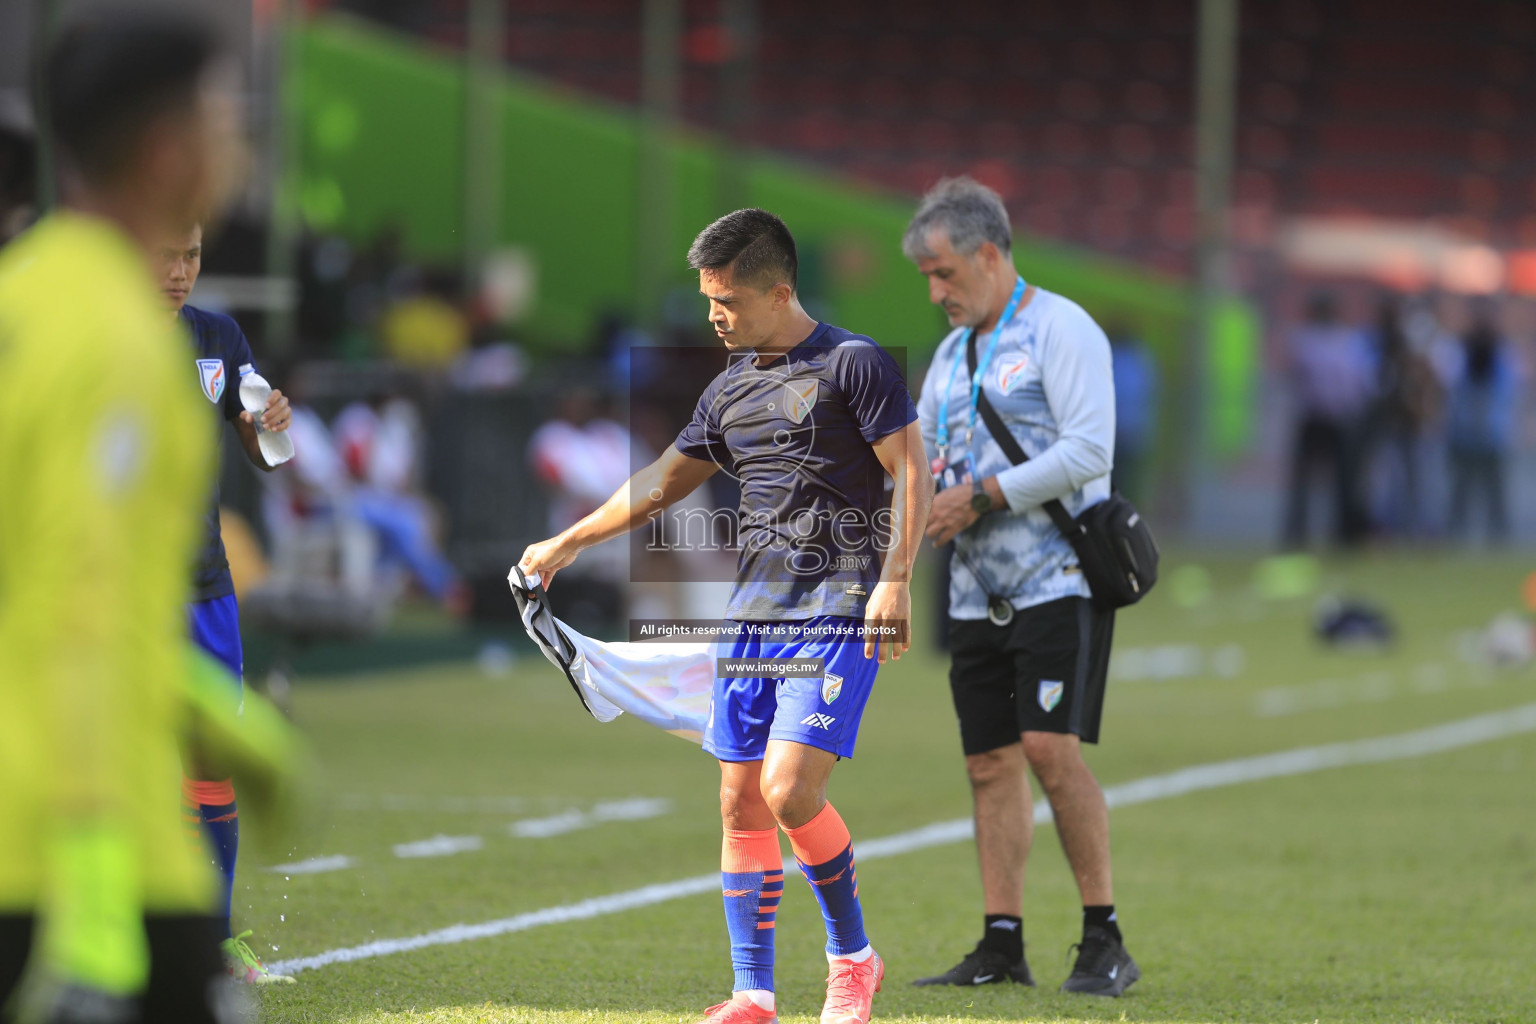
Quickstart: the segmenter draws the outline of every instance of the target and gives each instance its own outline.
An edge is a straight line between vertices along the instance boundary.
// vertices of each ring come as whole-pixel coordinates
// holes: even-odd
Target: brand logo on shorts
[[[1064,682],[1043,680],[1039,683],[1037,699],[1039,704],[1044,711],[1051,712],[1060,702],[1064,692]]]
[[[220,401],[225,390],[226,378],[223,359],[197,359],[196,363],[199,372],[200,384],[204,394],[212,402],[216,404]]]
[[[801,720],[800,724],[819,728],[825,731],[836,721],[835,717],[819,713],[814,713]]]
[[[825,674],[822,689],[822,698],[825,704],[830,704],[836,701],[840,695],[843,683],[843,677],[829,672]]]
[[[816,403],[818,396],[819,381],[814,378],[798,381],[791,380],[785,383],[786,401],[785,412],[794,423],[798,424],[804,421]]]

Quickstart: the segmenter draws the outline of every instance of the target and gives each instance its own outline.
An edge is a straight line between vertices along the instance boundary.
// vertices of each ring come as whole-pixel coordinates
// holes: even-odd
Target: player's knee
[[[770,814],[762,794],[755,785],[738,785],[723,781],[720,789],[721,817],[728,828],[748,828],[759,827],[762,820]]]
[[[825,802],[820,786],[798,775],[789,773],[769,773],[764,775],[762,782],[762,798],[776,820],[787,827],[797,827],[807,822],[818,813]]]

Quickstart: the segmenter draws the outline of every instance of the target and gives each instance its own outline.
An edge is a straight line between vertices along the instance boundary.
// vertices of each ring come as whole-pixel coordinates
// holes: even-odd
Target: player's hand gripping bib
[[[700,643],[603,643],[582,635],[554,616],[540,579],[513,566],[508,577],[524,627],[548,660],[563,672],[587,711],[600,722],[609,722],[626,712],[653,726],[700,744],[709,717],[711,693],[715,671],[715,644]]]

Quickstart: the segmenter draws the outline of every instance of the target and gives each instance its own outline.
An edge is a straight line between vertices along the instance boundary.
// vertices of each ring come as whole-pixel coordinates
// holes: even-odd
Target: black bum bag
[[[1160,550],[1145,521],[1129,501],[1116,491],[1107,499],[1088,508],[1073,520],[1058,500],[1047,503],[1047,509],[1078,556],[1079,564],[1096,603],[1105,608],[1118,608],[1136,603],[1156,584]],[[1058,508],[1062,514],[1059,519],[1054,513]]]

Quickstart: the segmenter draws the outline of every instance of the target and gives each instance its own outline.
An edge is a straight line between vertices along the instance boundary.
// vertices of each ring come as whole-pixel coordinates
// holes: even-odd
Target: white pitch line
[[[1313,747],[1195,766],[1106,788],[1105,797],[1111,807],[1128,806],[1221,787],[1342,767],[1420,757],[1536,731],[1536,703],[1401,734]],[[289,975],[321,967],[519,932],[538,927],[604,916],[718,890],[719,874],[713,873],[648,886],[472,925],[458,924],[408,938],[388,939],[268,964],[271,972]],[[864,861],[967,840],[972,837],[972,820],[957,819],[855,844],[857,858]],[[1041,803],[1034,814],[1038,822],[1050,821],[1049,807]]]
[[[342,794],[336,801],[337,809],[346,811],[430,813],[460,813],[493,815],[522,813],[528,810],[532,800],[522,797],[478,796],[438,796],[383,794]]]
[[[463,852],[477,851],[483,848],[484,840],[479,835],[451,836],[439,834],[428,839],[415,842],[395,845],[393,851],[395,856],[402,859],[425,858],[447,856]]]
[[[664,798],[637,798],[599,803],[588,813],[573,809],[548,817],[513,822],[509,829],[511,835],[520,838],[548,838],[614,821],[636,821],[661,816],[671,811],[671,801]]]
[[[266,872],[288,875],[297,874],[301,875],[322,873],[350,868],[355,863],[351,857],[343,855],[317,857],[295,862],[265,867]]]

